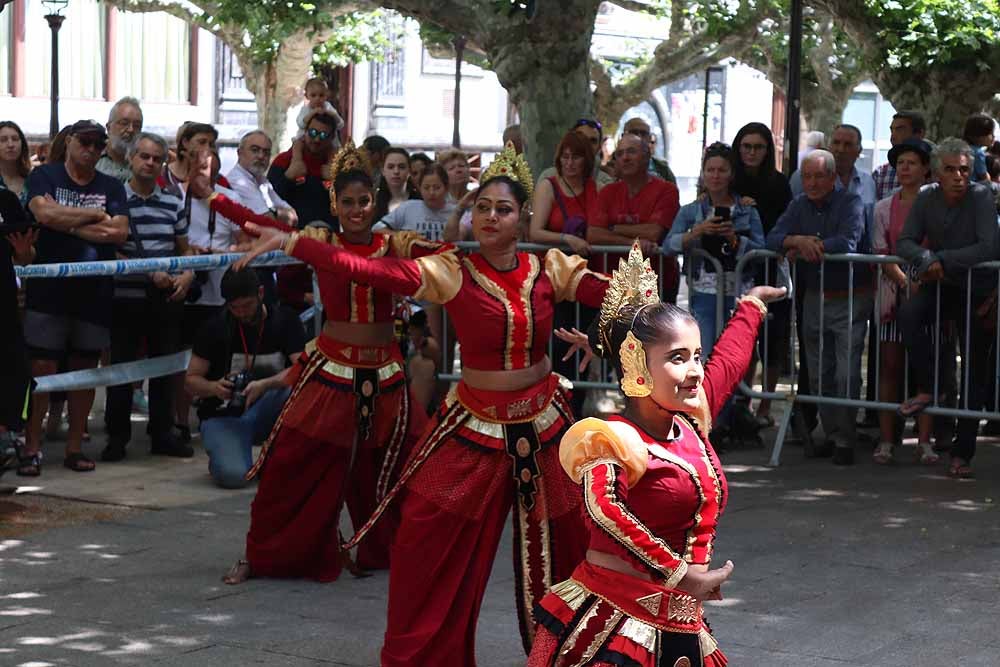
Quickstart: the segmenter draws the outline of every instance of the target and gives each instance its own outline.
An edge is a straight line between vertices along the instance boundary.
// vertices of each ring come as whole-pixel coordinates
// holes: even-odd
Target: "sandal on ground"
[[[962,459],[958,458],[952,458],[948,471],[948,476],[959,479],[967,479],[975,477],[973,470],[969,463]]]
[[[933,398],[929,397],[925,399],[916,397],[912,397],[902,403],[897,410],[897,413],[904,418],[914,416],[922,412],[932,403]]]
[[[63,462],[64,467],[75,472],[87,472],[94,471],[96,466],[95,463],[81,452],[74,452],[66,456]]]
[[[248,561],[244,559],[240,559],[232,566],[222,578],[222,582],[228,585],[237,585],[243,583],[252,577],[252,573]]]
[[[934,465],[939,463],[940,459],[939,455],[934,450],[932,446],[929,442],[918,442],[916,452],[917,459],[921,465]]]
[[[883,441],[878,444],[873,454],[873,460],[876,464],[883,465],[891,463],[893,459],[893,443]]]
[[[775,421],[773,417],[769,415],[759,415],[755,417],[756,423],[760,429],[771,428],[775,426]]]
[[[38,451],[33,454],[24,456],[18,456],[18,463],[16,471],[16,475],[22,477],[39,477],[41,473],[42,452]]]

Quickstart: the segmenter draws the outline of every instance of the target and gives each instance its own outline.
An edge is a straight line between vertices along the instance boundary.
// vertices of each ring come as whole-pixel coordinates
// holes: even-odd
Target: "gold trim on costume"
[[[644,608],[654,616],[658,616],[663,597],[662,591],[645,596],[636,599],[636,603]]]
[[[297,243],[300,236],[300,232],[292,232],[285,240],[282,246],[282,250],[286,255],[291,256]]]
[[[629,617],[622,625],[618,632],[619,635],[630,640],[648,651],[652,654],[655,654],[656,642],[659,633],[658,629],[639,620]]]
[[[568,579],[551,587],[550,592],[556,595],[574,612],[578,611],[587,598],[591,593],[578,582],[573,579]]]
[[[357,369],[353,366],[338,363],[338,362],[327,360],[322,367],[322,371],[335,377],[346,380],[353,380]],[[386,381],[397,374],[402,373],[402,367],[396,360],[391,362],[377,369],[377,376],[380,383]]]
[[[505,290],[488,276],[481,272],[469,258],[464,258],[463,262],[475,282],[487,293],[499,301],[504,308],[507,320],[504,359],[504,370],[513,370],[512,356],[514,345],[515,310]],[[530,356],[534,333],[533,316],[533,310],[531,302],[531,291],[540,272],[540,264],[537,256],[530,254],[524,254],[530,266],[526,277],[518,290],[518,295],[523,304],[527,331],[525,350],[525,355]]]
[[[568,256],[558,249],[552,248],[546,252],[544,263],[545,271],[552,285],[556,302],[571,301],[576,301],[576,290],[584,275],[588,273],[586,269],[587,259],[576,255]]]
[[[573,630],[566,639],[562,646],[561,655],[566,656],[574,649],[580,636],[589,624],[592,619],[597,615],[602,599],[598,598],[592,602],[589,608],[582,618],[577,623]],[[581,665],[587,661],[576,664]]]
[[[412,258],[412,253],[414,248],[419,247],[432,251],[440,248],[440,244],[427,240],[417,232],[404,230],[384,234],[388,237],[389,244],[393,250],[394,256],[401,258]]]
[[[531,548],[532,544],[528,534],[532,523],[537,523],[539,531],[539,550],[542,583],[541,590],[542,597],[551,588],[552,582],[551,554],[549,550],[550,540],[549,532],[550,528],[544,488],[536,494],[536,503],[531,511],[525,509],[522,502],[514,501],[519,513],[518,526],[520,530],[520,557],[519,562],[522,569],[521,586],[523,618],[526,620],[524,629],[529,643],[534,641],[535,626],[532,621],[533,609],[538,600],[534,597],[532,589]]]
[[[651,569],[666,576],[665,588],[675,588],[687,571],[687,562],[678,554],[661,538],[652,533],[644,524],[631,514],[627,507],[620,502],[614,489],[616,481],[615,464],[610,462],[603,464],[607,469],[607,478],[604,494],[608,501],[616,506],[626,520],[630,521],[635,528],[645,534],[647,538],[656,543],[678,563],[672,570],[661,564],[627,536],[618,526],[616,522],[605,514],[592,488],[592,480],[586,477],[593,475],[593,470],[599,466],[594,466],[585,473],[584,484],[586,509],[597,524]]]
[[[455,298],[462,286],[463,280],[457,256],[452,251],[419,258],[415,260],[420,271],[421,285],[413,295],[414,299],[426,301],[437,304],[445,304]]]
[[[468,429],[485,436],[501,440],[504,438],[503,424],[487,421],[471,415],[465,425]]]
[[[704,658],[718,650],[718,644],[713,635],[705,629],[703,627],[698,634],[702,657]]]
[[[767,305],[762,300],[755,296],[747,294],[737,299],[737,303],[749,302],[760,310],[762,315],[766,316],[768,311]]]
[[[699,620],[700,616],[700,604],[697,599],[691,596],[679,594],[670,594],[668,598],[667,616],[668,620],[674,620],[683,623],[693,623]]]

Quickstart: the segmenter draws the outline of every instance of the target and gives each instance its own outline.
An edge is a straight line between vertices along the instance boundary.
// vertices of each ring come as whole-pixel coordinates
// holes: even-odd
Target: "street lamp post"
[[[59,82],[58,37],[58,32],[65,18],[61,13],[68,4],[68,0],[42,0],[49,12],[45,17],[51,30],[51,67],[50,96],[50,139],[54,139],[60,128],[58,116]]]

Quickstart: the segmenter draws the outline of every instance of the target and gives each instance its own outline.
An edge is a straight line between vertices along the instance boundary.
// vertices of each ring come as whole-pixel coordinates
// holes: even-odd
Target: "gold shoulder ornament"
[[[627,258],[619,260],[619,268],[613,271],[612,277],[603,301],[598,323],[601,341],[606,350],[610,348],[611,329],[623,308],[628,307],[639,308],[659,303],[658,276],[652,268],[649,259],[643,257],[638,241],[633,243]],[[621,380],[621,387],[626,396],[633,397],[649,396],[654,385],[646,364],[645,351],[641,342],[631,330],[634,319],[619,349],[619,358],[622,364],[623,376]]]
[[[512,142],[508,142],[502,151],[498,154],[487,168],[482,173],[480,177],[480,184],[484,183],[491,178],[499,176],[505,176],[525,187],[529,201],[532,196],[534,183],[532,174],[527,162],[522,154],[518,154]]]

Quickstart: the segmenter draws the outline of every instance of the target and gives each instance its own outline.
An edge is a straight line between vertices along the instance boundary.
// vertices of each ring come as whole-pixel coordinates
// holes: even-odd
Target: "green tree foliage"
[[[338,18],[332,28],[332,33],[326,41],[319,44],[314,51],[314,64],[342,67],[352,63],[368,61],[379,62],[384,59],[386,49],[390,44],[383,30],[384,11],[379,9],[366,12],[353,12]]]

